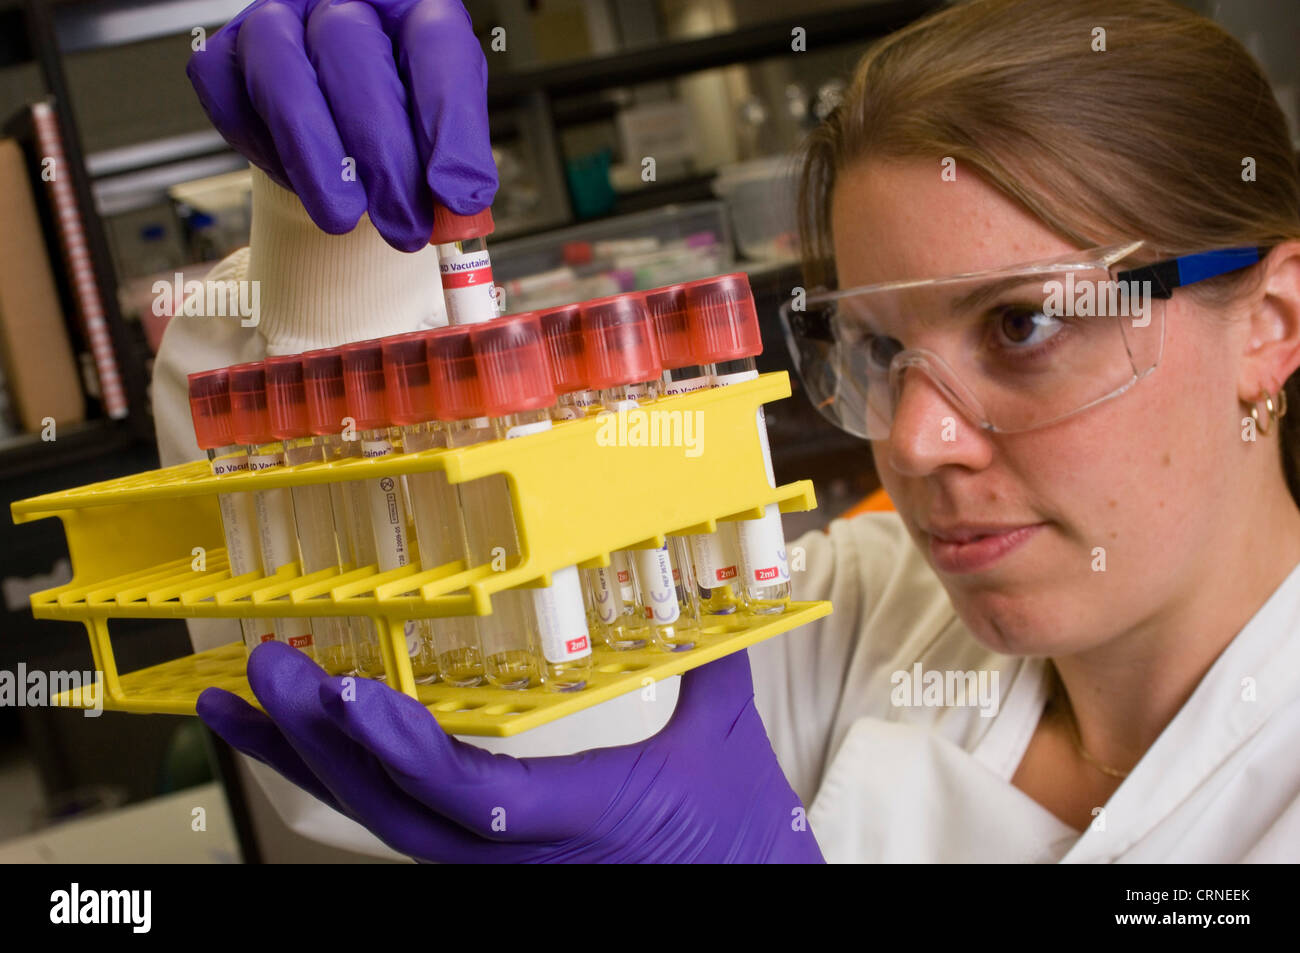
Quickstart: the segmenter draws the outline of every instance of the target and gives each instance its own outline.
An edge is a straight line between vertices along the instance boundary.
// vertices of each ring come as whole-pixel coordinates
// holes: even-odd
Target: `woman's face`
[[[992,649],[1009,654],[1062,655],[1090,649],[1137,627],[1168,622],[1214,575],[1214,541],[1232,533],[1231,458],[1242,451],[1232,323],[1193,319],[1194,303],[1177,294],[1166,306],[1164,353],[1158,369],[1122,395],[1043,429],[1015,434],[991,434],[970,423],[922,372],[908,371],[888,439],[872,441],[879,476],[914,540],[942,581],[956,609],[977,639]],[[903,278],[930,278],[1032,262],[1071,250],[1072,246],[973,174],[958,170],[956,181],[942,181],[938,163],[861,163],[840,173],[832,199],[832,227],[840,287],[851,287]],[[932,538],[958,524],[992,525],[1009,530],[1004,541],[1020,543],[983,565],[956,568],[958,544]],[[944,418],[956,418],[955,432],[944,433]],[[915,346],[904,328],[899,336],[904,347]]]

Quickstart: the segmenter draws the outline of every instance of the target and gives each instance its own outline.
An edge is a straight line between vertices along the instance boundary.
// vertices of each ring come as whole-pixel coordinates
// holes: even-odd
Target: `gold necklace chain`
[[[1067,713],[1068,726],[1074,746],[1081,757],[1087,762],[1108,776],[1122,780],[1130,774],[1129,770],[1120,770],[1104,764],[1091,755],[1084,747],[1072,711]]]
[[[1079,755],[1088,763],[1107,776],[1122,780],[1130,774],[1131,770],[1121,770],[1104,764],[1094,757],[1084,748],[1076,720],[1067,699],[1061,682],[1053,667],[1054,684],[1051,702],[1065,718],[1072,742]]]

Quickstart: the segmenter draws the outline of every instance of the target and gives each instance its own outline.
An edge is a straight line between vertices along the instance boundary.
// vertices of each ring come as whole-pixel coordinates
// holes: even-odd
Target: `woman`
[[[417,859],[1225,861],[1298,859],[1300,811],[1300,433],[1285,404],[1300,401],[1300,191],[1285,122],[1256,64],[1218,27],[1165,0],[978,0],[943,11],[882,41],[863,58],[841,108],[808,141],[802,193],[809,286],[834,284],[785,312],[803,379],[835,421],[866,438],[898,514],[866,514],[802,538],[809,570],[794,579],[796,598],[833,600],[832,617],[688,674],[669,726],[646,740],[561,758],[506,758],[448,739],[415,702],[370,682],[351,701],[300,653],[269,643],[250,660],[250,681],[271,718],[214,689],[200,699],[200,714],[224,737]],[[1061,289],[1120,287],[1133,296],[1089,305]]]

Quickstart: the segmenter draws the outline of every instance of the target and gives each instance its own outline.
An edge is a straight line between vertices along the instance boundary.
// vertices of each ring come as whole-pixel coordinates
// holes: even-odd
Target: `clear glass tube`
[[[777,614],[785,611],[790,601],[791,589],[783,528],[778,503],[766,505],[761,519],[737,521],[735,527],[745,588],[746,611],[756,614]],[[758,378],[757,366],[753,358],[744,358],[709,366],[715,388]],[[761,405],[757,412],[757,428],[761,443],[769,486],[776,487],[763,409]]]
[[[639,616],[643,618],[646,632],[655,645],[667,651],[692,649],[699,637],[700,606],[689,558],[679,539],[671,538],[659,549],[626,549],[633,575]],[[644,403],[651,403],[659,397],[659,382],[647,381],[607,389],[600,393],[605,410],[616,413],[632,411]]]
[[[447,481],[445,471],[436,470],[407,474],[406,481],[422,569],[429,570],[456,561],[468,561],[464,529],[456,488]],[[484,679],[484,662],[476,617],[450,616],[418,621],[430,642],[444,682],[459,687],[478,686]],[[402,427],[404,451],[411,453],[447,446],[446,430],[435,421]]]
[[[414,546],[415,535],[401,479],[397,476],[385,476],[359,481],[363,486],[369,520],[379,572],[384,573],[410,564],[416,557]],[[404,627],[406,645],[415,681],[420,684],[432,683],[439,678],[437,657],[429,628],[419,620],[406,620]],[[387,427],[363,431],[360,435],[361,455],[367,458],[377,458],[401,453],[400,435]]]
[[[544,686],[551,691],[575,691],[585,687],[590,676],[592,663],[591,644],[580,577],[575,565],[552,571],[550,585],[526,590],[531,600]],[[551,429],[552,423],[548,410],[534,410],[507,415],[493,420],[493,431],[497,439],[512,439]],[[507,497],[507,513],[513,514]]]
[[[378,563],[367,519],[363,522],[364,488],[360,481],[341,482],[336,481],[328,484],[339,549],[340,568],[346,571]],[[345,617],[349,637],[348,656],[350,667],[347,673],[382,679],[384,675],[377,631],[372,620],[362,616]],[[326,434],[319,437],[323,459],[328,463],[361,456],[359,442],[343,440],[338,434]],[[360,659],[368,660],[363,670]]]
[[[299,550],[293,496],[287,487],[252,491],[264,574],[271,577],[284,566],[302,562]],[[273,619],[277,639],[314,656],[313,620],[305,617],[291,616]],[[247,447],[249,469],[255,472],[282,468],[285,464],[282,441],[275,441]]]
[[[340,546],[340,534],[330,484],[310,484],[291,488],[302,574],[307,575],[327,569],[339,570],[344,561],[341,551],[346,545]],[[349,621],[345,617],[328,616],[312,618],[315,660],[331,675],[349,675],[356,668]],[[284,440],[283,451],[286,465],[320,462],[326,459],[324,438],[311,436]]]
[[[218,494],[218,501],[231,577],[237,577],[262,569],[256,513],[252,494],[247,492]],[[247,448],[233,444],[219,449],[209,449],[207,453],[212,472],[217,477],[248,471]],[[268,619],[240,618],[241,632],[247,651],[251,652],[259,643],[276,638],[273,621]]]
[[[732,615],[745,607],[745,592],[740,575],[740,560],[734,522],[719,523],[718,530],[710,534],[694,534],[684,538],[683,548],[690,554],[694,577],[696,581],[701,613],[705,615]],[[663,392],[665,397],[693,392],[713,386],[710,370],[704,366],[692,365],[664,371]]]
[[[362,480],[329,483],[336,526],[339,530],[340,557],[344,566],[351,570],[378,564],[378,559],[369,519],[369,506],[365,484]],[[350,616],[348,620],[351,642],[352,674],[380,681],[386,680],[378,633],[373,620],[364,616]],[[339,435],[330,434],[323,437],[322,449],[327,462],[361,458],[361,445],[357,439],[345,439]]]
[[[526,592],[515,589],[498,593],[492,597],[492,613],[477,619],[486,680],[497,688],[518,689],[530,687],[540,676],[541,667],[534,633],[530,624],[531,610]],[[519,558],[519,548],[506,476],[498,473],[456,485],[466,536],[466,546],[471,566],[487,564],[503,570]],[[491,419],[484,417],[446,423],[448,447],[463,447],[494,439]]]
[[[551,416],[555,420],[579,419],[598,412],[601,406],[598,392],[590,390],[581,390],[559,395],[556,403],[551,412]]]
[[[623,551],[609,553],[610,563],[608,567],[581,570],[586,598],[590,606],[589,623],[591,630],[611,648],[619,651],[643,648],[649,640],[645,619],[637,595],[637,590],[628,553]]]

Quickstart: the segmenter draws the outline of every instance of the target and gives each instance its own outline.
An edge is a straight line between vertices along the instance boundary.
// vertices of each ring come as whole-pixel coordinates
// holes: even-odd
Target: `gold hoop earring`
[[[1276,404],[1273,398],[1266,390],[1261,390],[1260,396],[1250,406],[1250,414],[1255,423],[1257,432],[1262,435],[1266,435],[1270,433],[1277,422],[1286,415],[1288,409],[1286,392],[1284,387],[1279,390]],[[1265,417],[1268,421],[1267,426],[1259,413],[1259,405],[1262,401],[1265,406]]]

